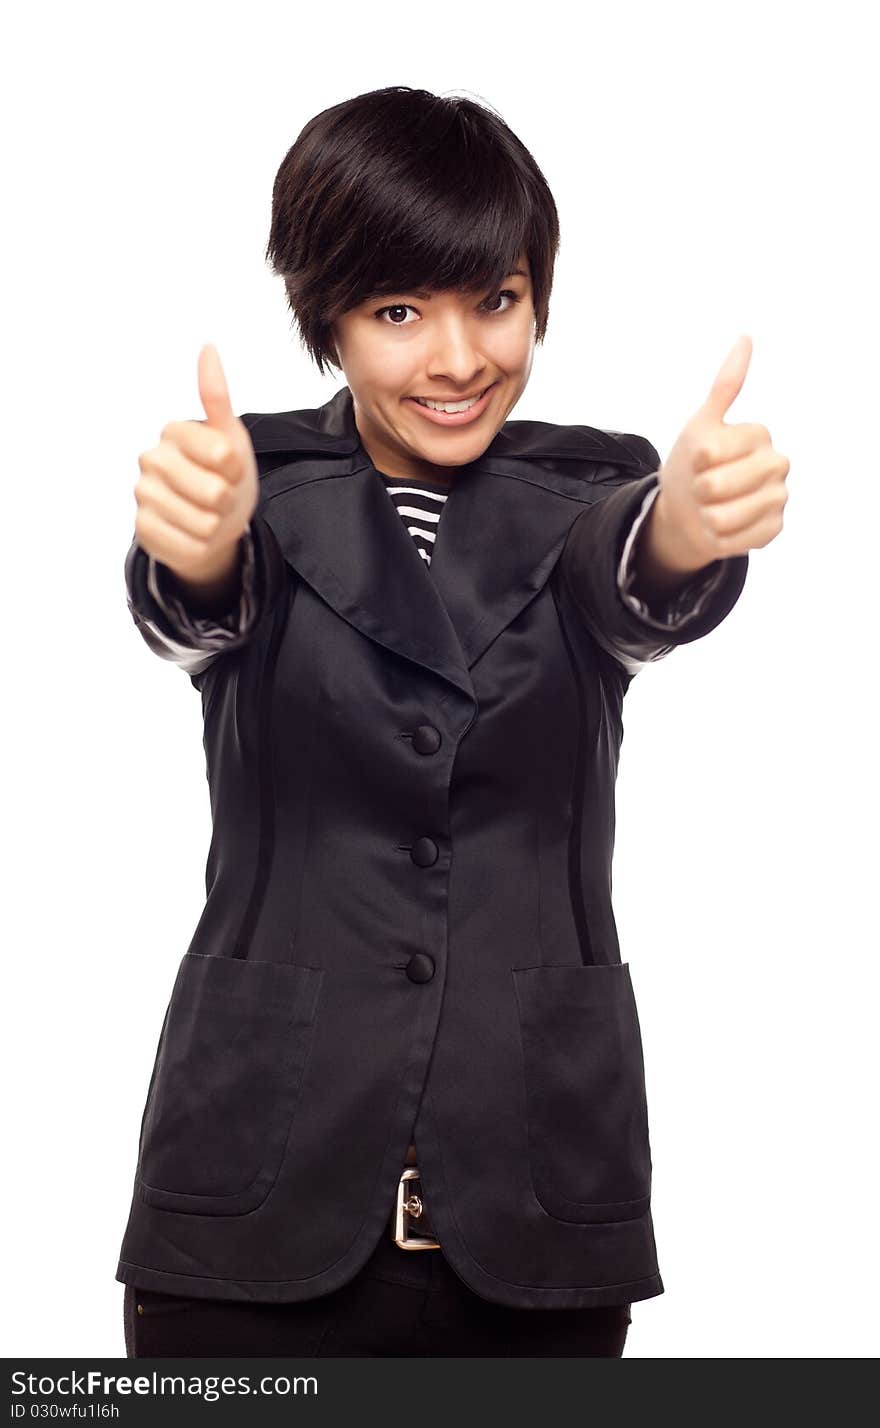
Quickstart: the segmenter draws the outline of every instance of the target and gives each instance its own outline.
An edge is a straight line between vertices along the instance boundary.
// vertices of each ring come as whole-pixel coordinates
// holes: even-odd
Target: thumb
[[[209,425],[232,435],[238,430],[238,419],[231,406],[229,391],[217,348],[208,343],[200,351],[198,365],[198,382],[200,399]]]
[[[712,419],[720,422],[741,390],[744,383],[752,353],[752,342],[750,337],[745,334],[739,337],[725,359],[715,379],[702,411]]]

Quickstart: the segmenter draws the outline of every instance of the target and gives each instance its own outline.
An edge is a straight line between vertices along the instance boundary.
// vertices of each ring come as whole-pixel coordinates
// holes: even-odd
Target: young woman
[[[396,86],[359,96],[317,115],[300,134],[275,179],[269,253],[309,354],[343,371],[347,383],[321,408],[235,416],[215,349],[202,349],[198,380],[206,420],[171,423],[140,461],[135,538],[125,560],[129,609],[150,648],[188,673],[202,699],[213,824],[205,908],[176,974],[143,1113],[135,1185],[120,1261],[128,1355],[622,1355],[632,1302],[662,1293],[650,1207],[651,1165],[641,1040],[628,963],[621,960],[610,894],[615,785],[625,691],[638,669],[718,626],[742,593],[750,550],[779,531],[788,462],[773,451],[766,428],[721,421],[744,378],[748,352],[739,344],[664,465],[643,436],[511,418],[545,333],[558,235],[556,207],[536,162],[496,114],[474,102]]]

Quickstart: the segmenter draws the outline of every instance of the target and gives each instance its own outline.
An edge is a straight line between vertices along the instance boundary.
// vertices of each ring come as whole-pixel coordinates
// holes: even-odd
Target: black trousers
[[[439,1249],[407,1252],[394,1244],[386,1230],[370,1260],[350,1282],[337,1291],[305,1302],[266,1304],[187,1297],[125,1285],[124,1302],[126,1356],[130,1358],[204,1356],[255,1357],[384,1356],[507,1357],[514,1356],[621,1357],[631,1317],[629,1304],[597,1308],[551,1309],[517,1309],[485,1300],[464,1285]]]

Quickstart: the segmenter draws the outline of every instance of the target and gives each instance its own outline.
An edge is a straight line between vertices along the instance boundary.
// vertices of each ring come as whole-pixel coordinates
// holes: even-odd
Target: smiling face
[[[455,468],[477,459],[500,430],[528,383],[535,347],[535,317],[528,260],[524,253],[496,292],[465,295],[455,292],[395,292],[361,304],[338,317],[331,330],[340,364],[353,398],[355,421],[362,442],[375,467],[391,476],[453,481]],[[486,391],[471,410],[445,417],[420,405],[415,398],[458,402]]]

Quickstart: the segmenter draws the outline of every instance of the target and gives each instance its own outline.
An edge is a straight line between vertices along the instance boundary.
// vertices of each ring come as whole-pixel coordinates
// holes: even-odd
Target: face
[[[496,292],[464,295],[451,292],[416,293],[401,291],[362,304],[342,315],[332,328],[340,363],[353,399],[355,420],[361,441],[377,469],[393,477],[418,477],[452,483],[455,468],[478,458],[502,426],[527,385],[533,360],[535,319],[528,261],[523,253],[515,266],[521,271],[508,274]],[[485,392],[470,410],[452,415],[436,413],[417,403],[416,398],[459,401]]]

